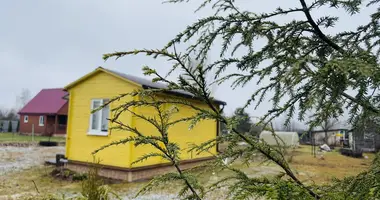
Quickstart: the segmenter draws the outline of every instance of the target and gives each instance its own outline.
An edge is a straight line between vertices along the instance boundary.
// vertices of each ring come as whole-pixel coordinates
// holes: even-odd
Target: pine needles
[[[379,1],[375,0],[365,4],[360,0],[337,1],[333,0],[317,0],[309,4],[304,0],[299,0],[299,6],[294,8],[277,8],[267,13],[255,13],[238,7],[234,0],[205,0],[200,3],[199,9],[209,6],[216,11],[213,15],[200,19],[186,28],[161,49],[151,50],[145,49],[105,54],[103,59],[118,58],[130,55],[143,54],[154,58],[163,57],[173,64],[166,76],[159,75],[156,70],[145,66],[143,74],[153,76],[153,80],[168,84],[168,89],[138,91],[124,95],[147,96],[153,101],[131,101],[114,110],[116,114],[112,121],[121,129],[133,132],[135,135],[104,147],[132,142],[136,145],[153,145],[159,152],[147,154],[135,162],[142,162],[153,157],[160,157],[167,160],[177,169],[177,173],[172,173],[158,177],[148,184],[139,194],[151,190],[155,185],[170,181],[183,181],[184,187],[179,194],[186,199],[201,199],[207,192],[190,173],[183,172],[179,167],[179,146],[168,140],[168,128],[178,122],[183,121],[191,122],[190,128],[205,119],[215,120],[226,125],[232,134],[223,135],[192,148],[199,152],[206,152],[214,146],[223,142],[229,142],[226,151],[216,156],[218,166],[233,172],[233,176],[225,178],[212,185],[212,190],[227,186],[231,199],[245,199],[260,196],[276,199],[342,199],[341,194],[350,199],[365,197],[374,199],[378,197],[377,184],[378,175],[377,170],[379,163],[375,161],[372,169],[356,177],[347,179],[325,188],[306,186],[295,176],[284,155],[285,150],[278,147],[272,147],[256,138],[236,130],[233,120],[226,119],[223,115],[223,108],[215,105],[209,90],[210,85],[215,84],[230,83],[232,88],[246,88],[250,84],[258,85],[258,89],[253,90],[243,109],[247,109],[252,104],[256,109],[265,101],[272,103],[272,107],[265,113],[260,122],[265,127],[275,118],[281,115],[287,115],[286,124],[295,117],[308,123],[311,128],[318,126],[327,119],[339,117],[348,109],[352,123],[363,114],[377,117],[380,113],[379,102],[380,71],[378,59],[380,52],[379,9],[372,13],[368,23],[358,26],[355,31],[347,31],[329,35],[323,31],[332,28],[340,21],[336,16],[324,16],[316,19],[311,13],[322,7],[329,7],[344,11],[351,15],[359,13],[362,6],[378,6]],[[253,152],[262,154],[271,162],[275,163],[283,169],[284,173],[274,178],[251,178],[241,171],[230,166],[222,161],[228,158],[232,161],[242,159],[248,164]],[[161,135],[153,137],[141,132],[135,127],[130,127],[117,119],[121,112],[128,112],[156,127]],[[208,109],[196,107],[189,102],[169,99],[162,101],[154,98],[155,94],[175,90],[186,91],[202,102],[208,105]],[[164,104],[187,106],[197,112],[194,116],[170,123],[170,117],[176,109],[169,111],[161,109]],[[151,106],[157,111],[159,119],[146,117],[133,112],[133,106]],[[220,58],[209,64],[205,64],[208,52],[215,46],[220,46]],[[276,17],[300,12],[304,16],[280,23],[276,21]],[[189,41],[195,41],[183,52],[177,52],[176,45],[185,44]],[[167,76],[179,70],[184,73],[175,81],[168,80]],[[215,80],[209,84],[206,80],[206,74],[216,69]],[[190,67],[192,54],[200,64],[195,69]],[[254,44],[259,40],[265,44],[259,49]],[[171,0],[167,3],[181,3],[191,1]],[[245,142],[248,147],[240,147],[238,142]],[[346,185],[350,181],[354,181],[355,185]],[[240,51],[246,52],[242,55],[236,55]],[[347,188],[352,188],[355,192],[351,193]],[[232,69],[235,73],[226,73]]]

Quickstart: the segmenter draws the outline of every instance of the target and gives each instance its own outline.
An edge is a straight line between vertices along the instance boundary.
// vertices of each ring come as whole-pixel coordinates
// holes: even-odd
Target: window
[[[104,135],[104,136],[108,135],[108,119],[110,110],[109,109],[109,105],[108,105],[103,108],[91,114],[90,119],[90,123],[89,134],[92,135]],[[93,99],[91,103],[91,110],[94,110],[100,107],[105,104],[110,100],[106,99]]]
[[[39,126],[44,126],[44,116],[40,116],[39,119]]]
[[[28,123],[28,115],[25,115],[24,118],[24,123]]]

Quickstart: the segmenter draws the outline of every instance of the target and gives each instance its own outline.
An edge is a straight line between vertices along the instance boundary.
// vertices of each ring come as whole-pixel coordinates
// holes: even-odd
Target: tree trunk
[[[329,145],[328,144],[328,133],[329,132],[325,131],[325,135],[324,140],[325,144]]]

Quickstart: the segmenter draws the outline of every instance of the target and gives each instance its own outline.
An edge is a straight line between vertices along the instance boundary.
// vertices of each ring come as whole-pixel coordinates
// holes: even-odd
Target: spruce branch
[[[192,195],[187,196],[190,199],[201,199],[201,196],[198,191],[204,192],[202,187],[198,183],[191,175],[187,175],[181,170],[179,161],[180,147],[175,143],[169,141],[168,130],[170,127],[175,125],[180,122],[193,120],[197,117],[188,117],[177,120],[170,120],[173,114],[174,114],[180,111],[176,108],[168,109],[163,109],[163,105],[168,104],[168,102],[156,99],[156,95],[158,90],[151,91],[141,91],[139,92],[135,91],[131,93],[123,94],[116,98],[109,100],[112,102],[118,100],[120,100],[129,95],[138,96],[143,100],[129,101],[114,109],[113,110],[115,118],[108,119],[115,126],[111,129],[119,129],[133,133],[134,135],[121,140],[112,142],[97,149],[92,153],[95,154],[111,146],[122,145],[128,143],[133,143],[135,147],[139,146],[150,145],[160,152],[152,152],[145,154],[137,159],[132,164],[142,162],[153,157],[160,157],[169,162],[177,171],[178,175],[169,174],[156,178],[136,194],[139,195],[150,190],[154,186],[153,183],[158,183],[154,180],[161,180],[166,179],[167,181],[176,179],[181,180],[185,183],[186,187],[182,190],[182,195],[184,195],[188,189]],[[147,133],[143,133],[136,128],[124,123],[118,119],[120,114],[128,111],[134,117],[136,117],[150,124],[159,132],[160,136],[153,136]],[[150,117],[140,114],[132,109],[138,107],[148,107],[153,108],[157,115],[157,118],[153,117]]]

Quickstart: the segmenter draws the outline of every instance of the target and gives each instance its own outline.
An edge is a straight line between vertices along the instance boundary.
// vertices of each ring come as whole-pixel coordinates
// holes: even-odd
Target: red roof
[[[19,114],[56,114],[67,102],[68,101],[62,98],[68,93],[61,88],[57,88],[55,89],[43,89],[19,111]]]

